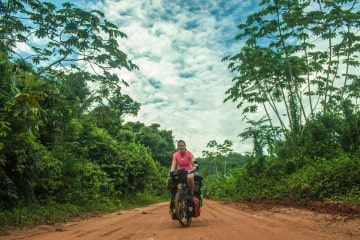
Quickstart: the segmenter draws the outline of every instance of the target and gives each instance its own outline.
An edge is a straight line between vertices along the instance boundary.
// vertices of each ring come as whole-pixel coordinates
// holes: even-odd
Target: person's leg
[[[188,174],[187,177],[187,181],[188,187],[190,191],[190,192],[193,196],[194,192],[194,173],[190,173],[192,174]]]

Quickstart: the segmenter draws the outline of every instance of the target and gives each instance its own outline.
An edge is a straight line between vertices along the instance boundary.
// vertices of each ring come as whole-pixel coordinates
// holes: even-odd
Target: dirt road
[[[75,239],[98,240],[107,239],[116,240],[224,240],[308,240],[312,239],[319,240],[350,240],[360,239],[360,220],[358,215],[348,215],[321,213],[299,208],[274,206],[250,205],[239,203],[228,203],[208,200],[204,200],[201,216],[193,219],[191,226],[186,228],[180,226],[179,222],[170,219],[167,202],[146,207],[109,214],[99,217],[64,224],[40,226],[32,229],[12,231],[8,230],[4,236],[0,236],[0,240],[64,240]]]

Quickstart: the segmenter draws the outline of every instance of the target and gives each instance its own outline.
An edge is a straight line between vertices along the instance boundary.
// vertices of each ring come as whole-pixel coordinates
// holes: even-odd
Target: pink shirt
[[[186,170],[192,170],[192,164],[191,159],[193,155],[190,151],[186,150],[185,155],[183,156],[181,156],[180,151],[175,152],[173,155],[173,156],[177,161],[177,169],[182,169],[182,168]]]

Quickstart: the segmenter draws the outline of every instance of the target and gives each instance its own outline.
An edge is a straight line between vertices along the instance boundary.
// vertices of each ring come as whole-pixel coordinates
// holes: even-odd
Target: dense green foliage
[[[174,142],[170,131],[160,130],[160,125],[153,125],[149,127],[139,123],[124,123],[123,119],[126,114],[137,114],[140,104],[132,100],[130,96],[121,93],[121,86],[128,84],[111,71],[117,68],[124,68],[130,71],[138,69],[119,48],[118,41],[126,35],[118,30],[115,25],[106,20],[103,13],[98,11],[87,12],[69,3],[63,4],[60,10],[50,3],[42,3],[36,0],[26,1],[1,1],[0,86],[0,226],[4,224],[14,224],[18,225],[65,220],[86,212],[105,211],[126,207],[130,203],[135,204],[152,202],[168,196],[164,186],[166,168],[160,164],[171,158],[170,150],[174,151]],[[32,48],[31,53],[18,48],[19,44],[25,44]],[[141,125],[140,129],[132,129],[137,125]],[[162,153],[161,148],[169,149]],[[39,42],[47,43],[39,46]],[[149,142],[155,136],[155,141]]]
[[[247,21],[237,26],[240,32],[235,39],[245,41],[245,45],[238,54],[223,59],[229,61],[229,69],[234,72],[233,85],[227,92],[228,97],[224,100],[238,102],[249,125],[240,135],[244,139],[251,139],[253,143],[253,153],[247,155],[245,167],[233,169],[229,174],[219,177],[209,176],[206,185],[206,190],[211,197],[254,200],[263,198],[272,199],[290,199],[298,201],[315,201],[327,198],[337,200],[360,203],[360,113],[358,103],[360,95],[359,65],[360,39],[359,33],[360,21],[359,1],[350,0],[314,1],[308,0],[296,1],[284,0],[280,1],[264,0],[259,3],[259,11],[248,16]]]
[[[360,170],[358,157],[352,157],[345,154],[335,159],[327,159],[323,158],[311,159],[302,159],[303,162],[307,162],[303,167],[296,169],[294,165],[298,164],[298,160],[283,162],[276,158],[267,158],[263,163],[256,158],[249,158],[245,166],[242,168],[233,169],[229,175],[218,178],[211,176],[205,182],[205,193],[207,197],[221,199],[225,198],[230,199],[254,200],[263,199],[287,199],[301,202],[314,201],[321,201],[326,199],[330,199],[336,201],[360,203],[360,191],[359,186],[360,180],[359,176]]]
[[[259,11],[248,16],[246,22],[238,25],[239,33],[235,39],[244,41],[245,45],[238,54],[223,59],[229,61],[229,69],[236,75],[233,79],[234,86],[227,90],[227,100],[237,102],[250,126],[241,136],[246,139],[254,139],[258,155],[262,154],[263,147],[267,145],[270,155],[275,141],[279,141],[293,134],[302,135],[307,122],[315,118],[318,112],[338,114],[346,108],[351,112],[359,99],[360,82],[358,71],[359,62],[360,40],[358,33],[360,22],[359,2],[352,0],[317,1],[307,0],[296,1],[288,0],[275,1],[269,0],[262,0],[259,6]]]
[[[172,159],[172,155],[176,150],[174,143],[174,138],[171,131],[163,130],[159,129],[161,125],[157,124],[151,124],[150,126],[146,126],[142,123],[134,123],[130,122],[125,124],[125,127],[131,127],[132,131],[136,133],[136,141],[141,144],[149,148],[152,154],[153,159],[159,162],[163,166],[170,168]]]

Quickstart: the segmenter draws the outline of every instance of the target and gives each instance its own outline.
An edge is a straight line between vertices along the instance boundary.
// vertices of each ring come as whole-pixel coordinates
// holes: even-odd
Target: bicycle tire
[[[192,216],[188,216],[187,209],[187,203],[186,194],[180,191],[178,191],[175,196],[175,210],[177,218],[180,223],[183,227],[187,227],[190,226],[192,220]]]

